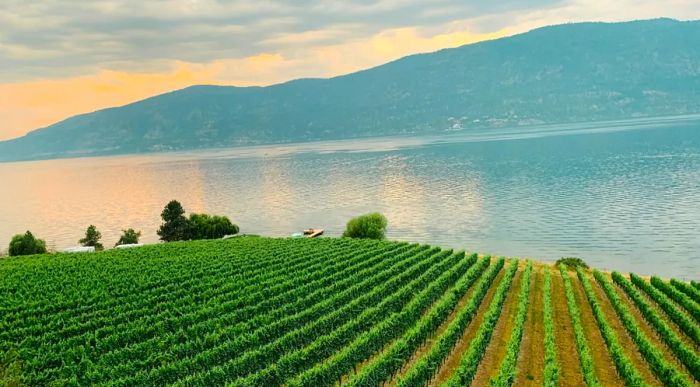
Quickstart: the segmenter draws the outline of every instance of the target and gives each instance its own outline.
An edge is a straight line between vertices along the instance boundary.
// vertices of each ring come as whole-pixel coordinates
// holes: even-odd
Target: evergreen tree
[[[94,247],[98,251],[103,250],[103,245],[99,241],[102,235],[96,228],[94,225],[90,225],[86,231],[85,237],[79,240],[79,243],[83,246],[90,247]]]
[[[157,232],[161,240],[168,242],[188,239],[188,221],[184,214],[185,212],[181,204],[175,200],[171,200],[165,207],[161,214],[164,223],[162,224]]]
[[[141,235],[141,231],[135,231],[132,227],[126,230],[122,230],[122,234],[115,246],[127,244],[137,244]]]

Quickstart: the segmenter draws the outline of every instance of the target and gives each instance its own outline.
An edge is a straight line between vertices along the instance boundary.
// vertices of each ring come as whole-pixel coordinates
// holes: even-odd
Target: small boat
[[[324,231],[324,229],[317,229],[311,228],[309,229],[305,229],[304,232],[304,236],[308,238],[312,238],[317,237],[323,235]]]

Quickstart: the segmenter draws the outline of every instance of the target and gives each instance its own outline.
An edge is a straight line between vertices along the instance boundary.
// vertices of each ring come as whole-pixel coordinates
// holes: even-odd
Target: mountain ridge
[[[586,22],[541,27],[521,34],[425,53],[411,55],[371,68],[329,78],[303,78],[267,86],[246,86],[195,85],[123,105],[74,116],[14,139],[0,142],[0,161],[209,148],[392,135],[428,134],[467,130],[475,128],[600,121],[651,116],[691,114],[700,112],[700,101],[696,99],[700,89],[700,21],[677,21],[670,18],[618,23]]]

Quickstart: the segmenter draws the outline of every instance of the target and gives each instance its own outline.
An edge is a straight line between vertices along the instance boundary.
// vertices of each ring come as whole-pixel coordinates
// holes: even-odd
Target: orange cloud
[[[101,71],[95,74],[81,77],[55,80],[40,80],[22,83],[0,84],[0,140],[22,135],[30,130],[49,125],[67,117],[108,107],[126,104],[137,100],[194,84],[220,83],[213,77],[219,70],[216,64],[206,65],[196,65],[181,63],[176,63],[171,71],[160,74],[156,73],[131,73],[115,71]]]
[[[424,36],[415,28],[403,28],[384,31],[371,37],[340,44],[300,49],[287,56],[277,53],[262,53],[251,57],[232,59],[223,59],[204,64],[174,62],[168,71],[160,73],[137,73],[106,70],[80,77],[54,80],[39,80],[20,83],[0,84],[0,140],[20,136],[31,130],[52,124],[70,116],[93,111],[103,108],[122,105],[155,95],[196,84],[230,84],[240,86],[267,85],[301,77],[328,77],[347,73],[378,65],[412,53],[431,51],[503,36],[509,31],[504,30],[488,34],[473,34],[463,31]],[[304,42],[310,37],[302,35],[289,37]]]
[[[441,34],[427,37],[421,36],[416,28],[402,28],[384,32],[375,37],[371,40],[372,48],[378,53],[382,53],[388,56],[402,56],[417,52],[424,52],[436,50],[442,48],[455,47],[475,42],[503,37],[507,34],[507,30],[501,30],[493,33],[477,34],[473,34],[466,32],[457,32]]]

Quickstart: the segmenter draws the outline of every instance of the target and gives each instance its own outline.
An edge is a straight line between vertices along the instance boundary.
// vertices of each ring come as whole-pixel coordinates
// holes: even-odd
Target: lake
[[[700,280],[700,119],[689,117],[676,119],[643,120],[584,125],[570,125],[474,131],[443,136],[388,138],[251,147],[209,151],[9,163],[0,164],[0,241],[4,250],[12,235],[29,229],[55,249],[75,246],[89,224],[97,225],[106,246],[115,244],[122,229],[132,227],[143,231],[143,242],[156,243],[161,210],[168,200],[179,199],[187,211],[227,215],[247,233],[284,237],[308,227],[325,228],[327,236],[340,236],[349,217],[374,210],[384,213],[389,220],[388,237],[500,255],[527,257],[550,261],[562,256],[578,256],[595,267]]]

